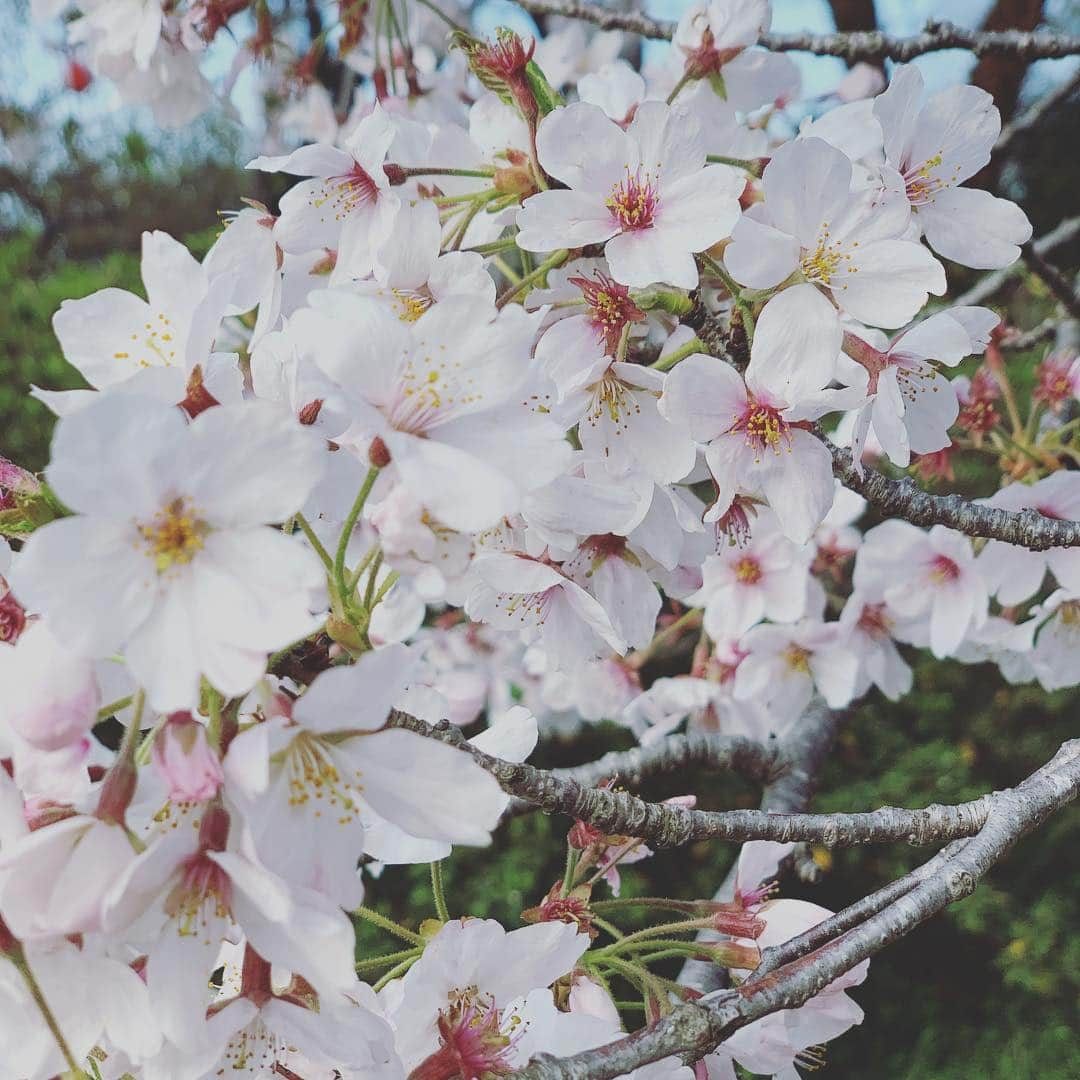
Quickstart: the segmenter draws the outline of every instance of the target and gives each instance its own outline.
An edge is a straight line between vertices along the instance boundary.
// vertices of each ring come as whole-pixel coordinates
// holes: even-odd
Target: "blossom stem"
[[[328,572],[332,572],[333,564],[329,554],[325,547],[316,535],[302,513],[296,513],[295,519],[311,546],[323,563]]]
[[[108,704],[99,709],[97,715],[98,721],[106,719],[132,704],[133,696],[127,696]]]
[[[711,919],[691,919],[659,924],[635,932],[626,936],[608,948],[621,951],[633,947],[638,947],[640,942],[651,946],[656,943],[650,940],[670,933],[691,932],[711,926]]]
[[[358,908],[354,909],[353,914],[408,942],[413,945],[423,947],[426,942],[423,937],[374,910],[361,904]]]
[[[670,106],[678,95],[693,78],[688,70],[684,72],[675,85],[665,100]]]
[[[442,872],[442,861],[438,860],[430,863],[431,884],[435,908],[438,918],[444,923],[450,920],[449,912],[446,900]]]
[[[349,577],[348,582],[348,592],[350,596],[356,588],[361,578],[370,565],[376,554],[380,549],[379,545],[375,544],[365,554]]]
[[[464,34],[468,34],[468,30],[451,18],[434,3],[429,0],[418,0],[419,3],[430,10],[436,15],[448,26],[453,30]]]
[[[592,923],[605,931],[616,940],[622,939],[625,935],[616,926],[594,913],[591,916]]]
[[[415,948],[411,948],[369,958],[356,962],[355,969],[358,974],[376,969],[395,966],[405,960],[417,958],[421,955],[422,950]]]
[[[521,275],[510,266],[500,254],[493,254],[492,261],[504,275],[510,283],[514,284],[519,283],[521,279]]]
[[[656,370],[666,372],[687,357],[698,352],[707,352],[707,346],[696,335],[691,340],[669,354],[661,357],[649,366]]]
[[[409,970],[419,957],[419,955],[404,960],[386,973],[373,985],[373,990],[377,992],[384,988],[390,981],[403,975]]]
[[[516,240],[514,236],[509,236],[485,243],[467,247],[461,250],[468,252],[473,252],[485,255],[492,254],[516,247]]]
[[[339,600],[343,603],[347,595],[346,567],[345,563],[349,540],[379,473],[379,468],[371,465],[350,510],[343,524],[333,562],[333,580]]]
[[[564,875],[561,890],[561,896],[565,897],[569,894],[573,887],[577,869],[580,858],[580,851],[568,844],[566,861]]]
[[[739,312],[747,338],[748,345],[752,345],[754,329],[754,319],[748,302],[743,298],[741,288],[721,264],[707,255],[700,256],[710,271],[720,278],[725,287],[732,297]]]
[[[548,271],[562,265],[569,255],[569,250],[561,249],[553,254],[499,297],[496,302],[496,307],[501,309],[521,292],[526,291],[544,279]]]
[[[483,178],[488,179],[494,177],[495,173],[494,168],[478,169],[463,169],[448,167],[433,167],[429,166],[409,167],[393,166],[394,172],[407,178],[429,175],[434,176],[452,176],[472,178]]]
[[[27,962],[21,946],[11,958],[23,979],[32,998],[53,1037],[70,1072],[76,1080],[85,1080],[86,1074],[78,1065],[59,1026],[56,1017],[48,1003],[38,982]]]
[[[363,604],[364,610],[369,616],[375,605],[374,601],[375,585],[378,573],[383,561],[383,553],[381,547],[377,547],[368,574],[368,580],[365,589]]]
[[[369,609],[369,613],[374,610],[393,586],[396,584],[400,577],[399,571],[391,571],[379,586],[371,600]]]
[[[648,659],[654,655],[656,650],[681,635],[685,629],[699,626],[703,612],[701,608],[691,608],[686,611],[673,622],[658,632],[650,643],[642,650],[637,651],[628,658],[626,662],[635,669],[640,668]]]
[[[726,165],[741,169],[756,177],[760,177],[762,173],[762,166],[760,160],[739,158],[720,155],[707,155],[707,163]]]

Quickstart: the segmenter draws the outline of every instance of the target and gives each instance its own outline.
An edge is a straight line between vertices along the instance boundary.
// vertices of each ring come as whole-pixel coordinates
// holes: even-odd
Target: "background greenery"
[[[973,896],[873,961],[870,979],[853,994],[866,1010],[866,1023],[828,1047],[826,1076],[837,1078],[1070,1078],[1080,1076],[1080,1043],[1076,1031],[1080,986],[1080,814],[1074,809],[1057,816],[999,866]],[[53,162],[20,193],[0,175],[0,454],[36,470],[47,462],[50,414],[25,393],[31,381],[52,389],[82,385],[57,348],[49,321],[62,301],[108,286],[139,290],[138,237],[145,226],[164,228],[203,251],[212,240],[215,210],[238,207],[241,195],[270,197],[229,163],[238,158],[229,132],[203,129],[194,137],[151,144],[136,134],[113,136],[102,147],[72,126],[50,144]],[[913,806],[968,798],[1015,782],[1049,757],[1063,739],[1075,736],[1079,694],[1006,687],[994,667],[917,660],[915,692],[895,706],[874,695],[853,711],[825,775],[816,808],[853,811],[887,803]],[[566,821],[537,815],[515,820],[486,851],[456,853],[444,870],[452,912],[489,915],[515,926],[521,909],[536,903],[562,870]],[[1003,178],[1043,232],[1075,210],[1076,157],[1080,110],[1073,105],[1041,127]],[[817,887],[785,880],[782,891],[837,909],[915,865],[927,853],[893,846],[820,853],[829,870]],[[624,872],[624,895],[669,892],[688,898],[711,895],[735,852],[729,845],[706,843],[659,855]],[[370,903],[394,916],[432,914],[426,867],[388,871],[369,886]],[[649,797],[695,790],[706,807],[754,806],[758,793],[732,777],[692,773],[649,785]],[[538,764],[572,764],[628,741],[625,731],[612,727],[589,729],[577,742],[545,742],[535,757]],[[1032,326],[1049,308],[1036,283],[1020,280],[999,298],[1019,325]],[[387,952],[397,946],[366,925],[360,927],[360,953]],[[966,464],[958,471],[961,487],[983,494],[990,479]],[[1030,370],[1034,355],[1009,359],[1014,371]],[[8,133],[27,116],[0,112]],[[1075,270],[1077,251],[1059,252],[1059,262]]]

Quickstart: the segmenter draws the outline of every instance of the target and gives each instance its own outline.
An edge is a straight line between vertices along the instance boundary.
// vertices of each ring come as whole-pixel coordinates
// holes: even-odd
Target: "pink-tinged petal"
[[[194,421],[190,430],[192,449],[190,469],[185,485],[199,514],[215,525],[239,526],[282,521],[299,510],[322,475],[327,457],[323,441],[309,428],[301,426],[283,406],[267,402],[250,402],[239,405],[222,406],[205,410]],[[254,482],[253,465],[268,480],[265,484]]]
[[[739,198],[745,182],[735,170],[723,165],[711,165],[681,179],[671,186],[662,189],[662,202],[656,218],[655,230],[668,244],[694,252],[702,251],[730,235],[740,216]]]
[[[509,554],[480,554],[473,563],[473,570],[485,583],[497,592],[514,593],[535,593],[563,584],[568,580],[553,567],[536,561]]]
[[[247,164],[246,168],[269,172],[284,172],[292,175],[316,177],[338,176],[347,174],[354,164],[352,156],[345,151],[328,144],[318,143],[301,147],[287,155],[257,157]]]
[[[376,730],[384,725],[393,706],[417,674],[418,655],[405,645],[393,644],[364,654],[352,665],[329,669],[318,676],[296,703],[293,710],[295,719],[305,727],[320,733],[349,730]]]
[[[787,404],[795,404],[825,387],[835,377],[843,336],[843,331],[836,309],[828,299],[811,284],[802,284],[783,290],[766,304],[757,321],[746,380],[753,391],[762,390]]]
[[[925,371],[914,377],[900,377],[901,388],[905,398],[904,422],[911,451],[918,454],[932,453],[951,444],[948,429],[957,418],[959,407],[953,387],[941,373],[936,371]]]
[[[835,224],[848,201],[853,167],[846,155],[822,140],[810,138],[787,143],[780,147],[764,171],[763,178],[766,211],[770,222],[775,228],[797,239],[803,247],[814,249],[824,226]]]
[[[972,176],[987,164],[1001,128],[1000,116],[991,94],[978,87],[964,84],[952,86],[933,94],[920,112],[909,148],[908,164],[917,168],[924,163],[936,162],[927,169],[930,176],[951,184],[959,184]]]
[[[919,243],[902,240],[880,240],[868,244],[854,252],[847,266],[849,272],[837,277],[831,287],[833,295],[843,310],[858,320],[872,325],[893,328],[907,323],[925,304],[929,294],[942,295],[947,287],[944,269],[928,250]]]
[[[666,195],[670,185],[703,172],[706,162],[706,151],[697,123],[691,118],[678,115],[664,102],[648,100],[638,106],[628,132],[629,136],[637,142],[639,149],[639,165],[646,175],[659,184]]]
[[[540,161],[545,170],[570,188],[586,191],[606,197],[612,187],[621,183],[628,169],[632,174],[639,164],[636,143],[597,106],[582,102],[578,102],[550,112],[541,122],[537,131],[537,150]]]
[[[800,243],[790,234],[745,214],[734,227],[731,244],[724,251],[724,264],[737,282],[752,288],[772,288],[784,281],[799,267]]]
[[[692,253],[679,242],[672,242],[659,227],[623,232],[608,241],[605,250],[612,276],[623,284],[635,287],[644,287],[653,283],[664,283],[687,289],[694,288],[698,282],[698,271]]]
[[[566,247],[573,248],[606,241],[618,232],[618,224],[604,202],[604,196],[588,191],[560,190],[539,193],[525,200],[517,217],[519,232],[516,238],[519,247],[527,251],[546,252]]]
[[[722,73],[727,93],[727,104],[741,113],[751,112],[762,105],[777,102],[787,103],[795,100],[799,95],[801,79],[798,67],[790,57],[760,49],[748,49],[723,66]]]
[[[994,269],[1008,266],[1020,256],[1020,246],[1032,236],[1032,227],[1023,210],[1013,202],[997,197],[981,189],[953,188],[939,192],[933,200],[916,211],[927,241],[939,254],[963,265],[977,269]]]
[[[797,544],[806,542],[829,511],[835,495],[830,454],[823,443],[809,432],[797,429],[790,432],[790,453],[787,446],[780,446],[778,455],[768,451],[763,453],[758,475],[762,489],[770,506],[776,514],[784,534]]]
[[[967,589],[939,589],[934,596],[930,616],[930,635],[929,642],[931,651],[936,658],[942,659],[952,655],[959,647],[971,624],[973,612],[972,599]]]
[[[350,743],[346,749],[363,769],[364,799],[386,820],[416,838],[486,846],[506,804],[506,796],[493,777],[479,766],[466,752],[405,730],[391,729],[361,738],[356,744]]]
[[[685,358],[668,375],[660,404],[660,411],[672,423],[685,429],[694,440],[703,443],[710,442],[729,430],[747,406],[747,392],[742,378],[727,364],[717,358],[698,353]]]
[[[914,65],[904,65],[895,70],[889,87],[874,99],[873,112],[880,124],[884,137],[886,159],[893,168],[900,168],[904,163],[916,129],[924,83],[921,71]]]
[[[1001,321],[1000,315],[985,307],[959,307],[936,313],[902,334],[891,346],[890,353],[936,360],[953,367],[966,357],[984,351],[991,332]]]
[[[24,606],[43,615],[51,631],[64,643],[88,656],[103,656],[117,650],[149,615],[157,595],[152,562],[137,546],[137,536],[127,523],[105,523],[82,517],[70,517],[54,522],[35,531],[27,541],[12,572],[14,594]]]

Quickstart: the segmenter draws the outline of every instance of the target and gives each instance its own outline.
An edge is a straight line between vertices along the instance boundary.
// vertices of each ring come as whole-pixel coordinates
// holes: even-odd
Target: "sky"
[[[28,18],[28,0],[0,0],[0,25],[5,27],[4,41],[0,42],[0,102],[9,101],[29,108],[62,81],[64,69],[63,30],[58,20],[33,25]],[[63,94],[53,103],[47,122],[58,126],[71,114],[89,129],[133,126],[151,135],[156,129],[147,109],[123,107],[114,89],[104,79],[98,81],[83,95]],[[889,33],[904,35],[917,33],[929,17],[946,17],[960,26],[977,27],[994,0],[880,0],[876,1],[879,24]],[[773,0],[773,30],[779,32],[829,32],[834,28],[827,0]],[[922,69],[929,92],[966,80],[975,61],[970,53],[952,50],[922,56],[914,62]],[[841,59],[792,53],[802,72],[805,97],[810,98],[830,92],[847,70]],[[510,0],[485,0],[476,7],[473,25],[482,32],[489,32],[500,24],[528,33],[535,28],[530,18]],[[1056,61],[1041,61],[1033,65],[1024,88],[1027,96],[1034,99],[1075,70],[1080,58]],[[255,79],[249,75],[240,79],[231,100],[241,119],[249,125],[257,124],[260,113]],[[206,58],[208,75],[226,72],[237,46],[222,33]],[[688,0],[645,0],[645,9],[655,17],[676,19]],[[1052,0],[1047,6],[1051,15],[1063,20],[1077,8],[1070,0]],[[655,58],[668,45],[653,42],[646,45]]]

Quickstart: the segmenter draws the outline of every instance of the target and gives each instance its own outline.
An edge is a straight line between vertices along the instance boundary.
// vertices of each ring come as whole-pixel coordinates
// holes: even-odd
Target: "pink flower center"
[[[886,614],[884,603],[865,605],[858,621],[858,628],[874,639],[879,640],[890,637],[892,622]]]
[[[954,582],[960,578],[960,569],[956,562],[947,556],[939,553],[931,560],[929,576],[932,581],[939,584],[944,584]]]
[[[614,355],[625,327],[629,323],[643,322],[646,318],[645,313],[631,300],[628,287],[620,284],[602,272],[596,271],[594,280],[579,276],[568,279],[571,283],[580,289],[590,309],[589,318],[597,332],[603,337],[606,354]]]
[[[903,174],[907,198],[912,206],[919,206],[932,202],[937,193],[951,186],[955,181],[955,176],[950,179],[936,175],[933,171],[943,164],[943,155],[940,151],[916,166],[909,165]]]
[[[223,869],[201,850],[188,859],[181,872],[180,879],[165,901],[165,910],[177,922],[177,930],[180,935],[204,937],[210,932],[210,922],[212,918],[220,919],[229,918],[231,911],[231,882]]]
[[[328,178],[319,196],[313,199],[312,205],[316,208],[333,214],[335,221],[342,221],[350,214],[359,208],[377,200],[379,192],[378,186],[370,174],[359,165],[355,163],[350,172],[344,175]]]
[[[640,168],[633,174],[629,172],[620,184],[613,186],[611,193],[606,201],[606,205],[623,231],[635,231],[651,228],[660,202],[659,192],[647,173],[643,174]]]
[[[762,577],[762,570],[758,560],[750,556],[744,556],[735,564],[734,571],[736,580],[741,584],[748,585],[758,584]]]
[[[409,1080],[489,1080],[510,1075],[514,1071],[513,1050],[524,1029],[518,1030],[519,1018],[512,1015],[505,1024],[492,999],[480,999],[475,988],[454,995],[449,1009],[440,1011],[437,1023],[441,1046],[410,1073]],[[503,1027],[510,1029],[510,1034],[504,1032]]]
[[[750,395],[744,412],[736,418],[730,433],[743,432],[746,444],[754,449],[759,460],[762,452],[769,450],[778,455],[780,451],[780,443],[786,441],[790,450],[791,438],[789,433],[791,426],[777,407],[756,400]]]

